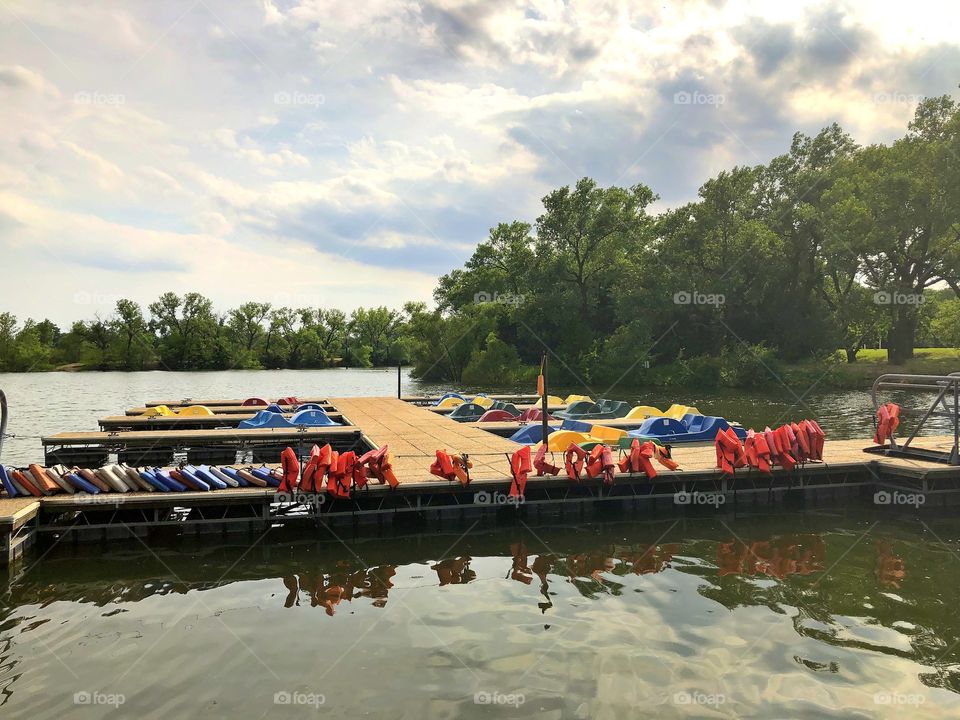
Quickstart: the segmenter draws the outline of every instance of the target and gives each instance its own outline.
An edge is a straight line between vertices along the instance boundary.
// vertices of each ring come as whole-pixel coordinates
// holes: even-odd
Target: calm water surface
[[[960,562],[955,521],[809,512],[750,518],[713,518],[490,530],[402,539],[337,540],[319,528],[308,539],[258,538],[194,540],[151,550],[136,542],[115,548],[55,548],[40,564],[28,565],[0,598],[0,704],[4,717],[223,717],[552,718],[703,717],[797,718],[960,717]]]

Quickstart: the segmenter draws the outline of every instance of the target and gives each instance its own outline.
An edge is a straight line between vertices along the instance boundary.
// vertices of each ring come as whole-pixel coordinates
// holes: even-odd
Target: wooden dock
[[[155,407],[161,405],[165,405],[171,408],[177,407],[198,406],[216,407],[223,406],[239,406],[244,402],[246,398],[233,399],[204,399],[183,398],[179,399],[159,400],[149,401],[145,403],[145,407]],[[297,397],[298,404],[313,403],[322,404],[327,404],[328,401],[326,397]],[[269,403],[275,402],[280,398],[272,397],[263,397]],[[246,406],[247,409],[261,407],[263,406]]]
[[[243,406],[238,404],[236,405],[222,405],[208,406],[218,415],[233,414],[251,415],[266,408],[259,406]],[[125,416],[141,416],[150,408],[146,406],[128,408],[125,412]],[[325,401],[324,403],[319,403],[326,412],[331,412],[337,409]],[[181,409],[185,406],[167,406],[174,411]]]
[[[137,415],[111,416],[98,419],[98,423],[102,431],[129,430],[203,429],[212,428],[237,427],[241,421],[252,419],[255,414],[248,412],[232,414],[228,413],[222,414],[218,413],[210,416],[147,416]],[[331,411],[326,413],[331,420],[340,423],[344,421],[341,413]],[[293,415],[289,413],[284,413],[283,417],[289,420]]]
[[[11,560],[37,537],[82,531],[107,532],[166,527],[185,528],[258,528],[301,521],[357,524],[363,519],[438,518],[452,514],[462,518],[497,508],[476,498],[490,494],[505,498],[510,486],[509,456],[520,446],[490,431],[493,423],[461,423],[405,400],[389,397],[333,398],[329,401],[352,425],[299,429],[201,429],[52,434],[41,439],[47,453],[72,449],[117,452],[119,461],[130,461],[139,452],[156,452],[160,443],[165,449],[187,448],[187,456],[206,447],[223,445],[233,451],[244,447],[265,448],[261,461],[275,465],[283,446],[303,448],[326,442],[360,450],[388,445],[394,457],[394,470],[401,483],[396,491],[373,483],[347,500],[327,499],[324,492],[311,500],[279,498],[272,489],[240,488],[201,493],[147,493],[59,495],[41,498],[0,498],[0,562]],[[563,476],[529,477],[521,512],[609,503],[633,507],[640,503],[664,503],[675,513],[685,511],[676,505],[675,493],[690,490],[719,493],[731,503],[757,501],[791,493],[848,492],[861,495],[881,489],[919,493],[944,504],[960,496],[960,468],[937,463],[864,453],[868,440],[827,440],[822,463],[810,463],[789,473],[777,468],[770,476],[743,468],[732,479],[720,476],[712,446],[675,446],[672,455],[681,468],[672,472],[658,466],[658,477],[652,481],[642,475],[618,474],[611,488],[591,479],[576,484]],[[429,474],[437,449],[467,454],[473,465],[468,488]],[[928,437],[917,440],[924,446],[940,449],[951,446],[952,437]],[[562,455],[556,452],[552,463],[562,466]],[[233,458],[222,464],[237,464]]]

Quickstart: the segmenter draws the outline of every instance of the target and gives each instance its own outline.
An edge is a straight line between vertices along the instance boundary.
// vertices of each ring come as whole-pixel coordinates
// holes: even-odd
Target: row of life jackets
[[[328,443],[321,448],[314,444],[301,476],[300,462],[295,452],[288,446],[281,455],[282,481],[278,490],[282,492],[292,492],[296,489],[306,492],[320,492],[324,477],[327,477],[326,491],[335,498],[348,499],[352,488],[365,488],[370,475],[382,484],[387,484],[394,489],[400,484],[392,468],[392,456],[387,445],[359,456],[353,451],[338,453]]]
[[[812,461],[822,461],[825,438],[825,433],[815,420],[805,419],[799,422],[787,423],[773,430],[768,426],[762,431],[748,430],[746,440],[742,443],[732,428],[719,430],[715,439],[717,466],[723,474],[732,475],[737,468],[750,467],[769,474],[773,466],[778,465],[789,471],[797,465]]]

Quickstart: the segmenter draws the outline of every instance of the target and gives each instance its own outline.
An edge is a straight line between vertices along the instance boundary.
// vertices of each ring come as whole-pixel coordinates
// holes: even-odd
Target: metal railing
[[[876,379],[871,389],[871,396],[875,413],[879,410],[881,404],[878,398],[878,391],[901,391],[934,392],[936,397],[923,414],[911,433],[904,442],[898,443],[895,437],[891,436],[889,448],[883,450],[888,454],[919,459],[945,462],[951,465],[960,465],[960,372],[944,375],[883,374]],[[944,417],[949,419],[953,434],[953,445],[950,452],[946,452],[916,447],[911,444],[931,417]]]

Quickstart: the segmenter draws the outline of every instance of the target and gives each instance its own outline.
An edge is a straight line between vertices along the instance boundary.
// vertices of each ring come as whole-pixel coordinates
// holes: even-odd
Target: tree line
[[[531,223],[519,219],[498,223],[462,267],[441,276],[434,292],[435,307],[409,301],[400,310],[361,308],[348,315],[338,309],[277,307],[252,301],[219,315],[204,295],[166,293],[146,308],[121,299],[110,317],[75,322],[65,333],[50,321],[20,323],[8,313],[0,314],[0,370],[48,369],[69,364],[105,369],[315,368],[335,365],[364,366],[409,362],[422,379],[472,384],[510,384],[532,378],[543,351],[551,355],[554,383],[604,382],[631,385],[751,386],[782,363],[834,363],[839,358],[854,363],[861,349],[883,345],[892,363],[908,361],[916,346],[960,346],[960,108],[948,95],[920,102],[904,136],[891,143],[860,146],[836,123],[811,136],[795,133],[788,151],[765,164],[733,167],[704,182],[693,202],[658,213],[652,209],[659,196],[648,186],[602,187],[589,177],[545,195],[542,214]]]
[[[49,320],[19,323],[11,313],[0,313],[0,371],[46,370],[73,364],[89,369],[138,370],[156,368],[174,370],[275,368],[320,368],[340,365],[364,367],[397,363],[408,355],[403,314],[383,307],[357,309],[349,315],[339,309],[273,307],[270,303],[247,302],[222,314],[215,312],[212,301],[198,293],[176,294],[168,291],[145,309],[130,299],[119,299],[110,317],[75,321],[66,333]]]

